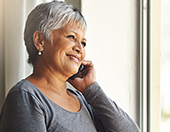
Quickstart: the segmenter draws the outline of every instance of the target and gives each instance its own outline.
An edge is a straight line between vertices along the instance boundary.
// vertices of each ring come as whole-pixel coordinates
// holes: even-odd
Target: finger
[[[72,85],[78,82],[78,80],[79,82],[82,77],[77,76],[74,80],[70,79],[66,80]]]
[[[82,63],[85,67],[86,65],[92,67],[94,66],[91,60],[83,60]]]
[[[74,84],[75,80],[74,78],[74,80],[70,79],[66,80],[72,85]]]

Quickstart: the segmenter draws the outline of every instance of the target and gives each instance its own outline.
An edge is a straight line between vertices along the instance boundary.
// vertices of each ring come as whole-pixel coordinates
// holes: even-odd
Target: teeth
[[[70,56],[69,57],[77,60],[78,62],[78,59],[73,56],[68,55]]]

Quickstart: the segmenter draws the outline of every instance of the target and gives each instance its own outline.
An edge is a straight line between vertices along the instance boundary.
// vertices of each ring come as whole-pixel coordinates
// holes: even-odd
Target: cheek
[[[83,61],[86,55],[86,50],[84,49],[82,57],[83,59]]]

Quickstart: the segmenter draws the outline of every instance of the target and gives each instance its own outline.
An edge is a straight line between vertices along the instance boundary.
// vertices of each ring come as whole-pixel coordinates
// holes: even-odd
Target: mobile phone
[[[77,73],[70,77],[69,79],[74,80],[80,72],[81,71],[83,71],[81,70],[85,67],[81,64]]]

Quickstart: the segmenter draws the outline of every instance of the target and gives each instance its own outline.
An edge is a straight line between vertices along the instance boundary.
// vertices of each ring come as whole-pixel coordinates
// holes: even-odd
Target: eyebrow
[[[75,31],[71,30],[71,32],[76,33],[74,34],[78,35]],[[84,37],[83,40],[87,41],[86,37],[85,39]]]

